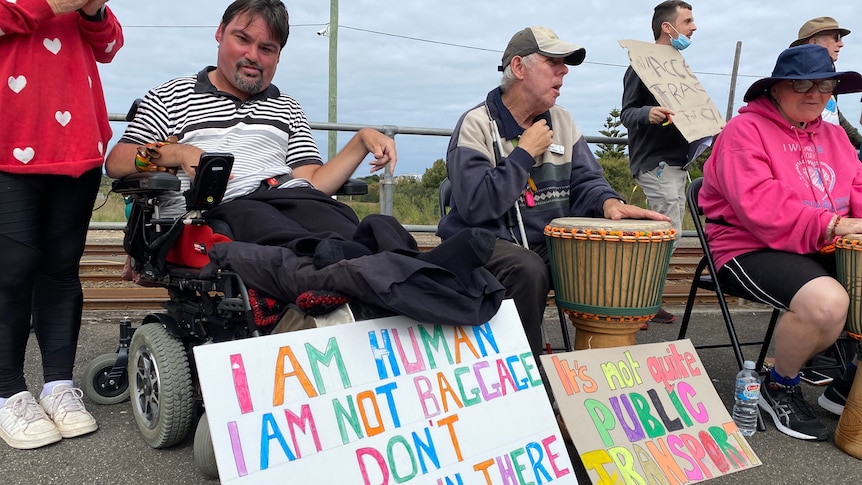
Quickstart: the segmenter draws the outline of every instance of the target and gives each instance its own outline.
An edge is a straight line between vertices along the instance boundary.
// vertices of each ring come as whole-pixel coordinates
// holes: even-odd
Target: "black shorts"
[[[789,309],[790,302],[801,287],[813,279],[824,276],[836,277],[836,267],[834,255],[815,254],[803,255],[768,249],[743,254],[732,259],[719,270],[719,280],[724,287],[730,289],[742,289],[752,294],[759,302],[785,310]]]

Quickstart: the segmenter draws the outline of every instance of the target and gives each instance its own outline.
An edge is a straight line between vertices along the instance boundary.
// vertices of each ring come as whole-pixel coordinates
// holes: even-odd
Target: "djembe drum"
[[[635,345],[637,333],[645,322],[652,318],[659,310],[676,232],[668,222],[645,220],[615,220],[592,218],[566,217],[552,220],[545,230],[557,306],[567,312],[576,331],[574,349],[583,349]]]
[[[850,304],[845,328],[849,334],[858,340],[862,338],[862,234],[851,234],[836,240],[836,266],[838,279],[846,289],[850,298]],[[835,434],[835,445],[846,453],[862,460],[862,372],[858,367],[853,384],[837,426]]]

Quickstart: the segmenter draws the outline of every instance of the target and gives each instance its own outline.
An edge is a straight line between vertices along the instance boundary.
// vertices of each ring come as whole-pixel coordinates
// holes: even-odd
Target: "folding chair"
[[[756,370],[761,371],[780,312],[779,308],[774,308],[763,340],[740,342],[727,304],[726,295],[753,301],[758,301],[751,293],[734,288],[724,288],[717,280],[717,270],[707,240],[701,219],[703,212],[699,205],[699,193],[704,179],[699,178],[692,181],[687,191],[687,202],[704,255],[701,259],[696,268],[680,328],[678,339],[684,339],[687,332],[696,296],[699,289],[708,290],[716,294],[730,342],[722,344],[694,345],[696,349],[732,347],[739,369],[743,366],[744,358],[741,347],[760,345],[760,350],[756,363]]]
[[[560,321],[560,325],[564,346],[560,348],[551,346],[547,337],[547,333],[543,321],[542,328],[542,334],[546,344],[546,349],[549,354],[555,351],[562,352],[568,352],[573,350],[573,344],[570,335],[565,312],[559,307],[557,307]],[[451,194],[451,182],[448,177],[443,179],[438,190],[439,211],[441,219],[446,215],[450,206]]]

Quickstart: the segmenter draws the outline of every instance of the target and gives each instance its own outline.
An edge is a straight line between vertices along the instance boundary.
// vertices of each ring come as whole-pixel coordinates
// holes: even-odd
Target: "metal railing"
[[[432,128],[410,127],[394,125],[374,125],[352,124],[320,122],[310,122],[311,130],[324,131],[357,132],[364,128],[372,128],[394,139],[398,135],[412,135],[450,137],[454,131],[450,128]],[[380,213],[386,215],[393,215],[394,179],[391,170],[387,168],[380,180]],[[616,138],[600,136],[584,136],[585,140],[591,144],[628,144],[627,138]],[[436,232],[436,225],[404,225],[407,230],[413,232]],[[115,122],[127,122],[126,114],[109,113],[109,120]],[[91,228],[97,225],[105,229],[114,229],[114,224],[122,228],[122,223],[91,223]]]

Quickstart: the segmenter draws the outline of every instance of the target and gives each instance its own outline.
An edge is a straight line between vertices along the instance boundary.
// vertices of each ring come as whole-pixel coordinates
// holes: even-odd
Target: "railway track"
[[[167,299],[167,291],[161,288],[144,288],[121,278],[125,256],[119,236],[116,241],[87,243],[80,267],[80,273],[84,290],[84,308],[90,310],[159,309],[161,303]],[[675,251],[671,259],[663,295],[663,304],[667,306],[683,306],[687,298],[693,274],[702,252],[696,242],[684,241]],[[701,291],[698,298],[704,302],[716,302],[714,295],[710,292]],[[431,245],[423,249],[431,249]]]

